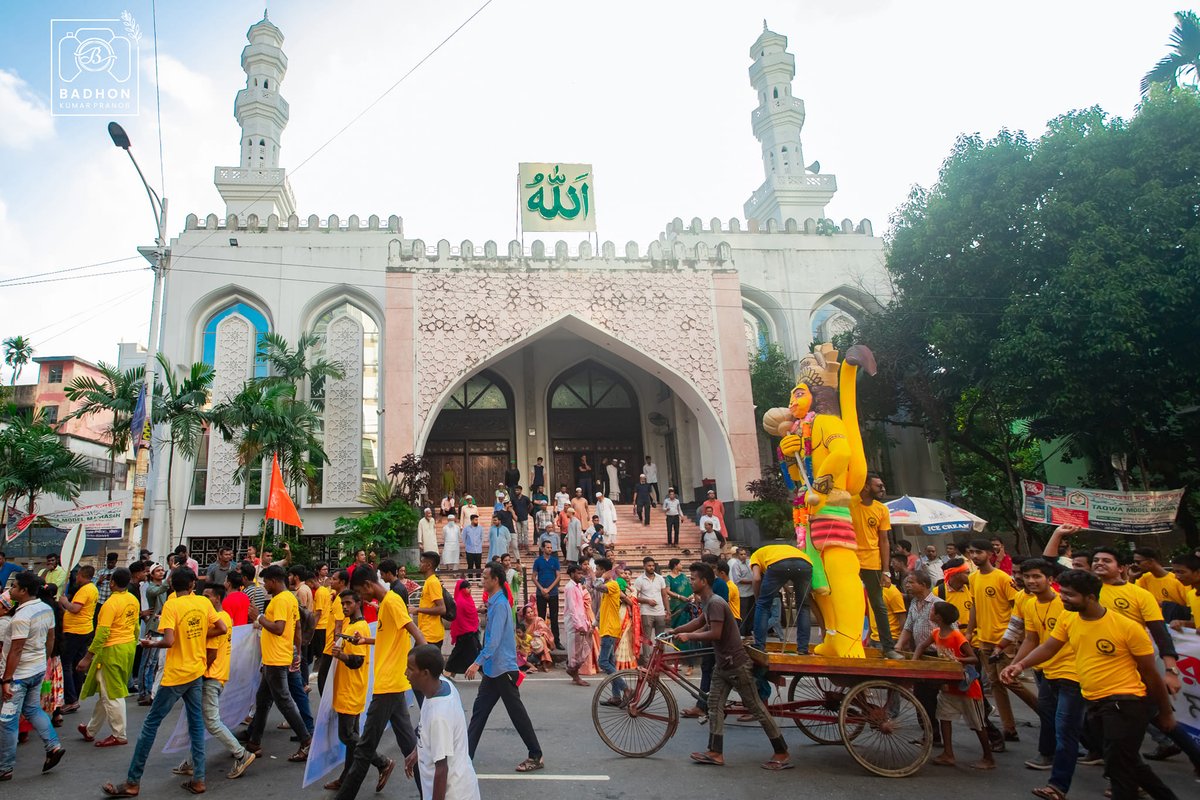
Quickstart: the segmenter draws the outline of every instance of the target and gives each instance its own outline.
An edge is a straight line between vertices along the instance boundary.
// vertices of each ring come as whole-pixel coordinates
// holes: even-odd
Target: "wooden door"
[[[491,506],[495,501],[495,492],[497,485],[503,482],[503,478],[507,463],[507,455],[483,454],[470,454],[468,458],[467,481],[467,492],[473,495],[477,505],[484,506]]]
[[[554,452],[549,486],[546,491],[548,496],[552,497],[558,491],[558,487],[563,484],[567,485],[567,493],[573,495],[574,488],[578,485],[575,473],[576,457],[570,453],[562,453]]]
[[[428,455],[430,463],[429,488],[428,493],[430,498],[435,504],[440,501],[446,490],[443,474],[446,467],[449,466],[455,477],[454,484],[454,492],[457,499],[464,492],[465,480],[465,467],[464,456],[460,454],[435,454]]]

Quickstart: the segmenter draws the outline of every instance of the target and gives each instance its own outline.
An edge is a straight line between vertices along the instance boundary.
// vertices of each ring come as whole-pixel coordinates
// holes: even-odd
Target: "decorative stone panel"
[[[220,321],[216,328],[213,391],[212,401],[214,405],[228,401],[241,390],[253,366],[257,344],[254,327],[250,321],[240,314],[231,314]],[[228,441],[214,431],[209,440],[206,506],[241,507],[245,485],[235,483],[235,474],[238,468],[236,439]]]
[[[347,504],[356,502],[362,487],[361,449],[362,444],[363,372],[363,326],[350,316],[340,316],[330,323],[327,330],[326,351],[328,360],[341,365],[344,378],[326,380],[324,431],[324,448],[329,461],[324,470],[323,503]]]

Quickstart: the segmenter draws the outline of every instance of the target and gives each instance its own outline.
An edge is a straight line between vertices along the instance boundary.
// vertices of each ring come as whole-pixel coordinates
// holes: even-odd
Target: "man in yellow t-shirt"
[[[1170,798],[1175,796],[1138,753],[1153,711],[1147,700],[1158,706],[1157,722],[1163,729],[1174,729],[1175,721],[1170,696],[1157,671],[1150,637],[1142,626],[1100,604],[1101,578],[1079,570],[1070,570],[1059,576],[1060,594],[1064,610],[1050,636],[1027,655],[1004,669],[1002,678],[1014,682],[1025,667],[1041,664],[1054,656],[1068,642],[1075,652],[1075,666],[1083,698],[1087,701],[1088,728],[1100,735],[1106,775],[1110,780],[1113,800],[1135,800],[1141,787],[1153,797]]]
[[[757,548],[750,557],[750,563],[755,600],[754,641],[756,649],[764,649],[774,601],[788,581],[792,581],[797,607],[802,606],[806,601],[812,580],[812,563],[804,552],[794,546],[784,545],[768,545]]]
[[[1171,628],[1181,631],[1185,628],[1200,628],[1200,556],[1188,554],[1174,558],[1172,564],[1172,569],[1186,589],[1186,600],[1187,606],[1190,611],[1190,621],[1176,620],[1171,622]]]
[[[597,558],[595,562],[597,571],[601,573],[603,592],[601,597],[597,627],[600,638],[600,648],[597,661],[599,667],[606,675],[616,673],[615,650],[622,635],[621,620],[621,604],[629,605],[629,601],[622,591],[612,561],[606,558]],[[612,696],[601,701],[601,704],[615,706],[622,702],[627,689],[625,682],[619,678],[612,682]]]
[[[203,676],[207,668],[207,638],[227,633],[228,627],[207,598],[193,594],[196,576],[190,569],[178,569],[171,574],[170,581],[174,596],[163,605],[158,626],[159,636],[146,636],[140,643],[144,649],[167,649],[161,683],[142,725],[125,781],[120,784],[105,783],[101,789],[109,796],[125,798],[139,793],[139,784],[161,723],[179,699],[184,699],[195,774],[185,786],[194,793],[205,792],[205,742],[202,706]]]
[[[358,564],[351,575],[350,587],[362,603],[373,601],[378,603],[376,636],[374,640],[358,631],[347,642],[356,645],[375,644],[372,667],[374,683],[365,723],[357,744],[351,766],[342,779],[333,800],[354,800],[370,766],[374,765],[379,771],[376,787],[377,793],[383,790],[396,764],[394,760],[383,756],[378,751],[379,744],[387,725],[391,724],[402,754],[406,757],[416,749],[416,735],[409,716],[407,693],[412,689],[406,674],[408,653],[413,643],[425,644],[424,635],[412,619],[401,597],[381,583],[375,569],[367,564]]]
[[[949,559],[943,566],[944,584],[935,591],[936,595],[941,599],[951,603],[959,610],[959,620],[969,620],[974,603],[969,586],[970,571],[967,564],[971,563],[960,557]]]
[[[1019,741],[1008,692],[1015,694],[1033,710],[1037,712],[1037,699],[1028,688],[1021,684],[1005,685],[999,681],[999,672],[1011,662],[1011,654],[999,645],[1007,629],[1014,602],[1020,593],[1013,583],[1010,575],[996,568],[991,562],[993,550],[990,540],[971,540],[967,547],[967,555],[978,570],[967,579],[973,603],[966,634],[972,645],[978,650],[981,664],[992,690],[994,704],[1000,717],[1005,741]]]
[[[347,569],[339,569],[330,574],[330,602],[327,615],[321,617],[324,628],[324,644],[318,667],[318,692],[322,696],[333,659],[332,650],[337,635],[343,631],[345,617],[342,604],[339,599],[341,593],[349,588],[350,574]]]
[[[225,633],[209,637],[206,643],[208,665],[203,677],[203,716],[206,730],[230,752],[234,759],[234,765],[227,774],[228,779],[237,779],[257,757],[238,741],[220,717],[220,695],[230,676],[232,640],[234,626],[232,616],[222,608],[227,592],[226,583],[207,583],[202,594],[212,605],[229,629]],[[187,759],[171,771],[176,774],[192,776],[194,769],[191,760]]]
[[[1174,573],[1163,567],[1159,553],[1151,548],[1139,548],[1134,550],[1133,560],[1141,575],[1136,581],[1136,585],[1148,591],[1160,606],[1167,621],[1188,618],[1187,588]]]
[[[262,674],[257,693],[254,718],[249,730],[246,748],[257,756],[261,753],[261,742],[272,703],[282,713],[290,728],[300,739],[300,748],[287,759],[292,762],[303,762],[307,760],[312,731],[308,729],[291,695],[288,684],[289,669],[298,664],[300,642],[299,605],[295,595],[287,589],[287,574],[281,565],[272,564],[262,570],[260,577],[268,594],[271,598],[263,614],[259,615],[254,623],[260,630]]]
[[[370,651],[370,646],[365,642],[370,636],[369,626],[362,617],[360,600],[353,591],[346,589],[332,600],[341,608],[345,624],[337,641],[332,643],[332,657],[339,662],[334,669],[333,710],[337,715],[339,741],[346,747],[346,755],[342,772],[339,777],[325,784],[324,789],[334,792],[340,788],[352,765],[359,735],[359,719],[366,705]],[[363,642],[356,645],[351,639],[357,635]]]
[[[885,574],[882,577],[882,593],[887,612],[887,620],[892,641],[898,641],[906,621],[907,609],[904,596],[899,589],[892,584],[889,576]],[[868,616],[870,639],[873,643],[881,643],[881,638],[877,621],[872,607],[868,606]]]
[[[88,653],[77,667],[87,673],[82,686],[81,699],[99,693],[90,722],[77,726],[85,741],[92,741],[106,721],[110,725],[111,735],[96,743],[96,747],[107,747],[127,744],[126,729],[126,704],[127,688],[137,647],[136,636],[140,612],[140,601],[127,591],[132,577],[127,568],[115,568],[108,574],[109,598],[102,604],[97,618],[95,634],[90,644]]]
[[[95,570],[90,564],[78,567],[71,591],[64,591],[57,601],[63,609],[63,641],[61,649],[61,659],[63,671],[64,695],[63,713],[69,713],[78,710],[81,685],[76,675],[76,667],[87,652],[93,636],[95,615],[98,598],[98,589],[92,582]]]
[[[440,646],[444,640],[445,632],[442,616],[446,611],[443,586],[435,573],[440,561],[439,553],[432,551],[421,553],[420,570],[424,578],[419,605],[410,608],[427,643]],[[405,665],[407,665],[407,654],[405,654]]]
[[[865,588],[868,604],[868,616],[873,626],[876,619],[887,619],[890,609],[885,597],[882,580],[883,568],[890,558],[890,516],[887,506],[882,502],[886,495],[886,488],[881,476],[873,472],[868,474],[861,493],[850,500],[851,517],[856,536],[857,554],[860,565],[860,577]],[[889,657],[899,656],[895,650],[895,643],[903,626],[892,625],[889,619],[878,639],[881,650]],[[898,588],[892,598],[900,594]]]
[[[313,594],[314,628],[313,637],[309,645],[310,661],[319,668],[319,661],[324,652],[328,623],[331,616],[331,604],[336,601],[336,597],[331,592],[328,586],[321,585],[317,572],[310,571],[306,582]]]

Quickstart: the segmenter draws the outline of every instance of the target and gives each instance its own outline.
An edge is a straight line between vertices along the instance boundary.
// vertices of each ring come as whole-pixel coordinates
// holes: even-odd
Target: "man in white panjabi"
[[[423,512],[423,516],[418,525],[418,539],[422,552],[440,552],[438,545],[436,523],[431,508],[426,507]]]
[[[479,509],[471,495],[464,495],[462,499],[462,504],[459,511],[458,519],[462,521],[460,524],[465,526],[470,524],[471,516],[479,514]]]
[[[566,513],[569,520],[566,533],[566,558],[568,562],[578,562],[582,546],[584,541],[583,526],[575,512],[575,508],[567,508]]]
[[[455,514],[451,513],[447,518],[447,522],[442,528],[443,542],[443,549],[440,565],[447,569],[457,569],[459,560],[460,542],[460,528],[457,522]]]
[[[614,461],[609,461],[605,467],[608,480],[609,493],[613,502],[620,503],[620,492],[619,475],[617,467]],[[607,523],[604,523],[607,528]]]
[[[603,527],[606,548],[615,546],[617,534],[617,515],[614,503],[600,491],[596,493],[595,513],[599,518],[600,523]]]

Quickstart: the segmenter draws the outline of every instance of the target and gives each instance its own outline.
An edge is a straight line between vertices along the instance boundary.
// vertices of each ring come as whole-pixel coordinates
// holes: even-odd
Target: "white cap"
[[[450,519],[454,519],[455,518],[455,514],[451,513],[450,513],[446,516]]]
[[[602,497],[604,493],[600,492],[596,492],[595,495],[597,497]]]

